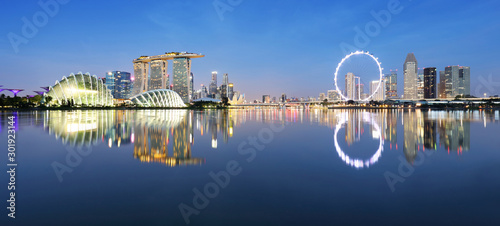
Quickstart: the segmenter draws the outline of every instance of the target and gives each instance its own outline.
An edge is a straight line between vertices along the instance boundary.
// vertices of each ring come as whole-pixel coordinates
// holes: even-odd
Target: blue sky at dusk
[[[340,47],[342,42],[354,46],[355,26],[365,31],[365,26],[375,20],[371,13],[387,10],[390,0],[378,1],[326,1],[321,0],[299,1],[276,1],[242,0],[240,4],[232,5],[226,0],[216,1],[227,5],[233,11],[226,11],[221,19],[212,1],[179,0],[159,1],[92,1],[72,0],[61,6],[56,14],[31,37],[26,38],[28,43],[19,44],[17,54],[8,37],[9,32],[22,36],[23,16],[32,21],[36,13],[43,10],[37,1],[5,1],[0,10],[0,84],[7,88],[18,88],[27,89],[21,95],[31,94],[41,86],[49,86],[64,76],[81,71],[104,77],[106,71],[120,70],[133,73],[132,60],[142,55],[156,55],[172,51],[203,53],[206,57],[192,60],[192,71],[195,76],[195,88],[202,84],[208,85],[212,71],[219,71],[219,85],[224,73],[229,73],[229,80],[235,84],[235,89],[246,94],[247,100],[260,99],[262,94],[277,96],[284,92],[289,96],[301,97],[314,96],[333,88],[333,76],[336,67],[344,55]],[[368,44],[359,49],[370,51],[381,61],[386,73],[391,69],[398,69],[399,94],[403,93],[403,79],[402,68],[407,53],[414,52],[420,67],[436,67],[440,70],[449,65],[471,66],[471,94],[475,94],[476,90],[489,90],[484,83],[492,75],[493,81],[500,82],[498,58],[500,34],[500,1],[444,1],[400,0],[400,13],[391,15],[391,20],[370,38]],[[496,87],[496,94],[500,94],[500,87]]]

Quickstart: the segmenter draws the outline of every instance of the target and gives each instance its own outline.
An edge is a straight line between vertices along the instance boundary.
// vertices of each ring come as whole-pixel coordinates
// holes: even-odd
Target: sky
[[[32,95],[43,86],[53,85],[56,81],[72,73],[82,72],[104,77],[106,72],[115,70],[133,72],[132,60],[144,55],[158,55],[171,51],[202,53],[205,57],[192,60],[192,69],[195,79],[195,86],[208,85],[212,71],[219,71],[218,81],[221,85],[222,73],[227,73],[236,90],[246,94],[246,100],[261,99],[263,94],[278,96],[285,92],[289,97],[317,97],[319,93],[334,89],[334,71],[341,60],[349,50],[365,50],[377,57],[382,64],[385,74],[391,69],[398,70],[398,93],[403,95],[403,64],[408,53],[413,52],[417,58],[419,67],[436,67],[438,71],[449,65],[471,66],[471,93],[500,94],[499,59],[497,55],[500,50],[500,19],[497,12],[500,8],[500,1],[470,1],[452,0],[434,1],[412,0],[358,0],[342,1],[310,0],[306,1],[220,0],[117,1],[43,0],[39,2],[49,4],[48,10],[37,1],[5,1],[0,10],[0,84],[5,88],[26,89],[20,95]]]

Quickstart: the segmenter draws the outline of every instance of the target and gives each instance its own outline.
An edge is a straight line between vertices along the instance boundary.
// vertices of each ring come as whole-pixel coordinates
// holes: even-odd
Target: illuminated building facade
[[[107,72],[106,75],[106,85],[108,89],[111,93],[114,99],[128,99],[130,96],[132,91],[133,85],[131,79],[131,74],[127,72],[117,71],[113,71],[111,72]]]
[[[436,82],[437,78],[436,69],[435,67],[430,67],[428,68],[424,68],[424,97],[425,99],[436,98]]]
[[[418,63],[413,53],[408,53],[408,54],[405,61],[403,66],[404,70],[404,99],[417,99],[417,77]]]
[[[186,106],[180,96],[175,92],[171,90],[165,89],[158,90],[153,90],[142,93],[131,97],[131,102],[138,106],[143,107],[168,107],[177,108]]]
[[[173,90],[178,93],[181,98],[184,102],[185,103],[189,103],[191,99],[190,87],[191,87],[190,81],[191,69],[191,60],[188,58],[175,58],[173,61]]]
[[[390,74],[386,74],[384,79],[385,81],[385,86],[386,84],[385,91],[386,99],[394,99],[398,98],[397,87],[397,70],[391,70],[391,72]]]
[[[44,99],[49,95],[52,99],[50,104],[54,103],[58,105],[87,106],[96,107],[113,106],[113,97],[111,93],[103,82],[95,76],[91,76],[89,73],[85,74],[81,73],[73,74],[67,77],[63,77],[61,81],[56,81],[54,86],[49,86],[49,91],[45,94]]]

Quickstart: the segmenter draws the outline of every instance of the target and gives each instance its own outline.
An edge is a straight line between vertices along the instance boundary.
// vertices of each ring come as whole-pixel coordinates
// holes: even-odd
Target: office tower
[[[226,73],[224,74],[223,75],[223,83],[224,85],[228,85],[228,74]]]
[[[408,53],[405,62],[403,66],[404,70],[404,99],[416,99],[417,97],[417,77],[418,63],[413,53]]]
[[[447,98],[454,98],[457,94],[458,96],[458,87],[459,67],[457,66],[447,66],[449,67],[445,67],[445,94]]]
[[[181,98],[184,102],[185,103],[189,103],[190,101],[190,86],[191,88],[190,80],[191,60],[188,58],[177,58],[173,59],[173,91],[177,92]]]
[[[276,103],[276,97],[272,97],[271,102],[272,103]]]
[[[338,94],[337,90],[328,90],[327,93],[327,97],[328,101],[332,102],[335,101],[339,101],[341,99],[339,93]]]
[[[459,95],[466,96],[470,95],[470,67],[453,66],[449,66],[445,68],[445,75],[446,83],[445,88],[446,98],[453,98]]]
[[[438,88],[439,98],[446,98],[446,94],[445,89],[446,82],[445,71],[439,71],[439,83]]]
[[[221,98],[228,97],[227,92],[228,89],[226,84],[222,84],[219,89],[219,92],[221,96]]]
[[[189,92],[191,97],[191,100],[193,100],[193,95],[195,90],[194,89],[194,76],[192,72],[190,74],[190,88]]]
[[[397,70],[391,70],[391,72],[390,74],[386,74],[384,79],[385,81],[385,86],[386,84],[385,91],[386,99],[394,99],[398,98],[397,89]]]
[[[111,73],[113,73],[114,74],[115,82],[113,94],[114,98],[119,99],[127,99],[131,97],[132,86],[133,86],[131,79],[131,74],[127,72],[115,71]]]
[[[424,97],[425,99],[436,98],[436,82],[437,78],[436,69],[435,67],[430,67],[428,68],[424,68]]]
[[[284,103],[286,102],[287,98],[286,94],[284,93],[282,93],[281,98],[281,102]]]
[[[263,95],[262,102],[263,103],[270,103],[270,95]]]
[[[359,95],[357,94],[356,89],[356,79],[357,77],[352,73],[350,72],[345,75],[345,95],[348,100],[357,100]]]
[[[215,71],[213,72],[212,73],[212,79],[209,86],[209,92],[212,98],[215,98],[215,96],[217,93],[217,72]]]
[[[234,87],[233,89],[234,84],[233,83],[229,83],[228,86],[228,96],[229,100],[232,100],[234,96]]]
[[[366,95],[363,94],[365,94],[364,89],[364,84],[360,83],[359,82],[358,80],[358,84],[355,85],[355,99],[353,100],[359,100],[366,99]],[[358,79],[359,79],[359,77],[355,77]]]
[[[134,76],[132,96],[148,91],[148,82],[149,68],[149,64],[141,61],[137,61],[139,62],[134,62]]]
[[[370,82],[370,95],[374,95],[372,96],[372,100],[378,101],[382,101],[385,100],[385,94],[384,90],[385,84],[384,80],[380,81],[379,80],[375,80]],[[377,91],[377,87],[380,85],[379,89]]]
[[[470,67],[466,66],[462,66],[464,67],[460,67],[459,72],[459,95],[468,96],[470,96]]]
[[[115,98],[116,98],[114,94],[115,94],[115,87],[116,81],[115,76],[113,72],[108,72],[107,71],[106,76],[105,84],[107,88],[111,93],[114,99]]]
[[[206,86],[203,85],[205,84],[201,84],[201,93],[200,98],[204,98],[208,97],[208,94]]]
[[[148,90],[164,89],[168,88],[170,84],[167,72],[168,65],[168,61],[164,60],[154,60],[150,62],[150,73],[148,85]]]
[[[424,76],[423,71],[422,69],[418,69],[417,78],[417,99],[422,100],[420,99],[424,99]]]

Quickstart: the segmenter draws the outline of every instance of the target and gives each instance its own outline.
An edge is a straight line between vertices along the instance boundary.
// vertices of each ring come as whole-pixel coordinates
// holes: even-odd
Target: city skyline
[[[3,13],[1,18],[12,22],[1,28],[0,48],[3,61],[0,66],[3,87],[25,89],[20,95],[31,95],[42,86],[54,85],[46,81],[54,81],[69,73],[86,72],[103,78],[108,71],[123,71],[133,73],[133,68],[129,61],[145,53],[156,53],[167,50],[205,53],[205,58],[196,62],[192,69],[195,79],[194,89],[202,84],[209,85],[212,70],[230,74],[240,90],[246,94],[248,100],[260,99],[263,93],[278,98],[283,92],[290,96],[303,97],[314,96],[332,89],[333,68],[344,55],[340,44],[345,43],[352,45],[357,34],[355,28],[362,28],[371,21],[376,21],[372,14],[387,10],[387,4],[381,2],[360,4],[323,2],[320,7],[307,5],[307,10],[300,10],[306,3],[292,2],[279,6],[275,3],[266,3],[264,8],[261,2],[246,2],[234,7],[234,12],[226,12],[222,21],[210,2],[197,4],[177,1],[150,6],[145,6],[133,3],[125,6],[110,2],[102,3],[101,7],[89,7],[77,1],[59,5],[56,15],[50,18],[46,26],[37,27],[37,33],[25,43],[17,45],[17,52],[7,34],[22,35],[22,29],[25,24],[21,18],[26,17],[29,21],[36,12],[44,10],[35,2],[28,4],[9,2],[7,8],[16,9]],[[402,64],[407,53],[414,52],[421,67],[436,67],[440,71],[448,65],[466,65],[473,68],[471,75],[471,95],[491,75],[495,75],[500,67],[486,59],[494,58],[494,52],[500,49],[497,45],[479,48],[497,39],[500,33],[494,29],[497,20],[492,9],[498,8],[499,3],[491,1],[479,4],[466,2],[458,4],[415,2],[399,2],[403,13],[393,14],[387,26],[383,26],[379,34],[368,38],[370,43],[357,49],[371,51],[383,62],[385,75],[392,69],[398,69],[398,95],[403,94],[403,76]],[[124,18],[103,17],[98,13],[94,20],[102,21],[102,25],[97,26],[71,16],[74,12],[107,11],[112,7],[121,10],[137,9],[140,13],[134,19]],[[431,30],[438,36],[458,28],[461,20],[467,24],[478,22],[483,26],[470,26],[468,35],[448,37],[444,40],[432,38],[422,35]],[[171,18],[160,10],[168,6],[184,13],[199,12],[192,21],[205,21],[192,24],[185,22],[172,23],[177,11]],[[474,19],[461,19],[455,16],[457,11],[463,13],[478,11],[483,11]],[[141,37],[148,41],[138,44],[136,40],[138,35],[131,31],[131,24],[141,25]],[[265,18],[253,20],[255,12],[277,10],[277,15],[270,13]],[[289,11],[294,15],[301,16],[304,21],[290,20],[278,20]],[[201,37],[189,35],[195,31],[207,34]],[[434,16],[431,20],[420,14],[424,11]],[[281,81],[293,81],[279,87],[273,85]],[[474,37],[481,38],[482,42],[470,42]],[[65,34],[67,28],[74,28],[72,34]],[[18,67],[28,60],[30,66]],[[406,27],[418,27],[417,31],[411,31]],[[269,25],[268,20],[278,23],[273,26]],[[299,51],[302,57],[293,57]],[[256,29],[245,35],[249,28]],[[318,56],[318,51],[327,53]],[[312,27],[308,26],[312,22],[316,24]]]

